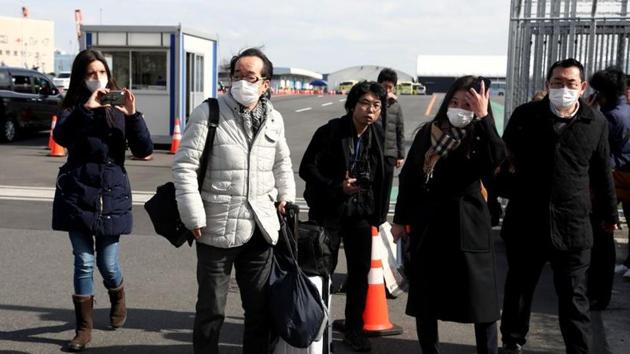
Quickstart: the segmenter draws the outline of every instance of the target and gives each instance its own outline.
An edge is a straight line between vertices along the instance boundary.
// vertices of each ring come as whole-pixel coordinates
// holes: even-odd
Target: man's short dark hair
[[[387,94],[385,90],[379,83],[372,81],[361,81],[353,86],[348,94],[345,104],[345,108],[347,113],[349,113],[353,111],[360,98],[367,93],[371,92],[378,97],[381,102],[383,108],[385,107]]]
[[[623,72],[618,67],[609,67],[607,69],[595,72],[591,77],[589,81],[590,86],[605,98],[609,102],[616,102],[618,97],[624,95],[627,87],[626,78]]]
[[[384,68],[379,74],[377,80],[377,82],[381,84],[386,81],[388,81],[392,82],[395,86],[397,83],[397,79],[398,79],[396,71],[393,70],[389,68]]]
[[[548,82],[551,78],[553,74],[553,70],[558,67],[567,68],[573,67],[577,67],[579,69],[580,77],[581,81],[585,81],[584,68],[582,64],[577,60],[573,58],[570,58],[566,59],[560,60],[551,65],[553,66],[551,66],[548,71],[546,79]]]
[[[233,56],[230,62],[230,76],[234,76],[235,67],[238,60],[244,57],[256,57],[260,58],[263,62],[263,68],[261,73],[266,80],[271,80],[273,73],[273,65],[264,53],[258,48],[249,48],[242,51],[238,55]]]

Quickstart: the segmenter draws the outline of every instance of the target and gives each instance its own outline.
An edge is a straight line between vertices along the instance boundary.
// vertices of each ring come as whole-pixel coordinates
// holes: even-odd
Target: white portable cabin
[[[142,26],[82,25],[81,30],[81,49],[93,48],[103,52],[118,86],[130,88],[136,96],[138,110],[143,113],[154,142],[158,144],[170,144],[176,118],[180,120],[182,129],[190,112],[208,97],[216,97],[217,89],[217,60],[218,42],[215,36],[184,28],[180,25],[176,26]]]

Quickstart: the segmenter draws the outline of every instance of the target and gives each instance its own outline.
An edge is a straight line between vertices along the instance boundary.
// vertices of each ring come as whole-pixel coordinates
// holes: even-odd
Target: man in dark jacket
[[[579,98],[586,89],[583,66],[573,58],[553,63],[548,72],[546,84],[549,93],[543,100],[520,105],[513,113],[503,136],[514,171],[513,195],[507,207],[502,232],[505,243],[509,268],[505,288],[501,328],[505,353],[519,353],[528,333],[533,293],[545,263],[549,261],[554,272],[554,282],[559,302],[559,321],[567,353],[589,353],[591,340],[589,306],[586,294],[586,272],[590,263],[590,249],[594,243],[589,215],[591,211],[591,189],[602,216],[600,227],[613,231],[617,222],[616,201],[611,171],[609,167],[608,126],[603,116]]]
[[[389,68],[385,68],[379,73],[377,82],[382,85],[387,94],[387,101],[385,113],[379,121],[384,130],[384,140],[385,180],[385,190],[387,194],[387,201],[389,202],[393,179],[394,168],[401,168],[404,162],[405,155],[404,142],[404,123],[403,112],[401,107],[394,92],[397,82],[397,73],[393,70]]]
[[[370,351],[371,345],[364,333],[362,315],[364,310],[368,285],[367,281],[371,260],[371,227],[378,226],[383,222],[387,211],[384,184],[385,177],[382,146],[383,133],[380,126],[374,123],[378,120],[386,101],[385,91],[378,83],[365,81],[357,84],[350,90],[345,106],[347,113],[344,117],[331,120],[316,131],[305,153],[300,166],[299,174],[306,182],[304,196],[309,206],[309,219],[325,226],[331,238],[335,262],[341,238],[343,239],[348,268],[345,315],[346,319],[344,342],[356,351]]]
[[[612,67],[594,73],[588,82],[595,92],[591,98],[591,103],[599,108],[608,122],[609,130],[609,143],[617,200],[621,202],[625,215],[630,215],[630,105],[625,97],[626,85],[626,79],[624,73],[619,69]],[[592,310],[604,310],[610,302],[612,291],[615,268],[616,253],[613,233],[604,231],[593,224],[594,240],[591,263],[588,279],[588,295]],[[618,266],[618,271],[625,273],[624,278],[630,279],[630,254],[623,264]],[[600,214],[596,205],[592,217],[599,221]]]

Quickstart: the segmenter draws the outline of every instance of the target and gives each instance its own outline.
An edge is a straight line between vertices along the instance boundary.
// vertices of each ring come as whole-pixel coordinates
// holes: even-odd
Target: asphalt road
[[[10,145],[0,145],[0,283],[0,353],[56,353],[73,334],[74,318],[72,308],[72,253],[67,234],[50,230],[52,190],[58,168],[66,159],[46,156],[47,134],[39,134]],[[141,204],[158,185],[169,180],[172,155],[157,150],[152,161],[128,160],[127,167],[134,192],[134,233],[121,239],[121,259],[128,295],[129,318],[125,328],[114,332],[106,329],[109,302],[99,274],[95,275],[96,291],[95,329],[90,349],[91,353],[191,353],[191,339],[196,291],[194,250],[185,246],[177,250],[154,233]],[[343,114],[343,96],[288,96],[273,98],[274,105],[284,116],[288,140],[296,173],[304,150],[314,130],[329,120]],[[564,349],[557,322],[556,298],[550,272],[547,267],[538,286],[532,315],[531,332],[525,353],[562,353]],[[597,353],[629,353],[630,348],[625,339],[630,323],[630,285],[617,277],[613,302],[608,311],[593,314]],[[373,339],[374,353],[420,353],[416,339],[414,319],[405,315],[406,294],[388,302],[390,319],[405,329],[403,335]],[[221,339],[221,350],[225,353],[240,353],[243,317],[237,286],[232,282],[226,310],[227,316]],[[475,353],[473,325],[440,322],[440,335],[443,353]],[[406,119],[406,135],[409,140],[415,127],[428,118],[425,113],[430,97],[403,97],[401,101]],[[502,243],[496,242],[500,290],[503,285],[506,268],[505,256]],[[342,318],[345,296],[337,293],[332,299],[331,318]],[[340,341],[340,335],[335,333],[335,353],[351,352]],[[342,254],[336,280],[345,274],[345,260]],[[296,174],[299,196],[304,184]],[[618,258],[624,255],[626,245],[620,245]],[[626,229],[617,235],[623,240]]]

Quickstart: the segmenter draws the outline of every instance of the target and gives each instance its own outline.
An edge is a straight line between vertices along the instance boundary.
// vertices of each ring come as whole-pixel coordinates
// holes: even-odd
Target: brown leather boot
[[[125,296],[124,287],[122,283],[118,288],[108,289],[109,296],[111,305],[110,314],[110,324],[112,329],[116,329],[122,327],[126,320],[127,312],[125,302]]]
[[[76,352],[84,350],[86,346],[91,340],[91,334],[93,323],[92,315],[94,298],[93,296],[87,296],[73,295],[73,301],[75,310],[76,324],[75,337],[68,343],[68,350],[72,352]]]

